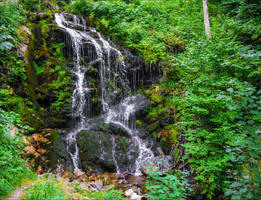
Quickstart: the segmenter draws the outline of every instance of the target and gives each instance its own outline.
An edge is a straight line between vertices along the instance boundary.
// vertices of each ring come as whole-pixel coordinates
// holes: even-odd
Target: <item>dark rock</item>
[[[106,171],[113,171],[115,170],[115,166],[111,152],[112,152],[110,137],[109,137],[102,132],[98,133],[94,131],[84,130],[77,134],[77,145],[78,143],[80,157],[82,164],[83,169],[86,170],[87,166],[89,165],[97,169],[97,171],[103,171],[103,169],[106,169]],[[103,151],[106,152],[103,156]]]
[[[34,17],[33,22],[39,22],[41,20],[46,19],[51,17],[48,13],[42,12],[38,12],[40,13],[35,13],[35,19]]]
[[[124,171],[127,171],[128,166],[134,165],[135,161],[138,156],[138,147],[131,138],[125,137],[126,135],[121,128],[106,124],[102,124],[104,125],[95,126],[90,130],[84,130],[78,133],[77,138],[77,145],[78,143],[80,157],[83,169],[86,170],[86,166],[92,166],[98,171],[102,172],[103,171],[115,171],[116,167],[112,152],[114,152],[114,157],[120,169]],[[112,132],[120,134],[121,135],[112,135]],[[115,144],[113,145],[112,137],[114,137]],[[97,120],[95,123],[97,124]]]
[[[48,160],[50,160],[49,165],[49,167],[54,169],[56,166],[57,165],[62,165],[63,168],[68,170],[68,166],[71,165],[71,160],[70,156],[67,151],[66,147],[66,143],[58,131],[54,129],[54,130],[51,131],[51,135],[47,138],[49,139],[51,143],[49,144],[47,148],[49,151],[47,155]]]

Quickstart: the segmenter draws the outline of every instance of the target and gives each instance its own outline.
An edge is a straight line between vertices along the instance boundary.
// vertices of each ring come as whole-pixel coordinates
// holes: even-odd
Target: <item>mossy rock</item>
[[[48,164],[51,169],[55,169],[57,164],[70,165],[71,165],[71,159],[69,153],[67,152],[66,143],[63,137],[60,132],[56,129],[52,129],[54,130],[51,130],[50,135],[48,138],[51,143],[47,145],[49,146],[46,148],[50,151],[49,152],[47,156],[47,159],[51,161]]]
[[[28,84],[27,92],[36,108],[39,117],[44,122],[42,127],[55,128],[63,128],[67,127],[67,121],[69,121],[71,109],[71,95],[73,88],[73,84],[71,80],[71,76],[68,62],[64,53],[65,46],[61,42],[65,41],[66,36],[63,30],[54,25],[53,19],[53,15],[43,15],[46,16],[31,24],[31,34],[27,50],[25,53],[26,57],[25,66],[27,76]]]
[[[138,147],[134,140],[131,139],[126,132],[125,132],[120,128],[114,125],[102,123],[96,125],[93,129],[89,130],[84,130],[80,131],[77,135],[77,142],[79,150],[80,159],[82,163],[83,170],[87,170],[89,166],[94,168],[100,172],[108,171],[109,172],[116,171],[116,165],[114,159],[115,159],[119,168],[123,171],[128,170],[128,167],[132,165],[134,166],[136,160],[138,156]]]

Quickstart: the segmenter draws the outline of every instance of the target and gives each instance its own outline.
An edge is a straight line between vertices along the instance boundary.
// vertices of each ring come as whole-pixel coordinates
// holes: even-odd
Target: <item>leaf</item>
[[[227,91],[231,93],[235,92],[234,91],[234,89],[232,88],[228,88]]]
[[[3,40],[7,40],[8,39],[13,40],[15,39],[11,36],[9,35],[5,35],[3,34],[1,35],[0,36],[0,41]]]
[[[0,45],[0,50],[3,50],[8,49],[9,50],[13,48],[14,46],[11,42],[5,41],[6,42],[1,42]]]

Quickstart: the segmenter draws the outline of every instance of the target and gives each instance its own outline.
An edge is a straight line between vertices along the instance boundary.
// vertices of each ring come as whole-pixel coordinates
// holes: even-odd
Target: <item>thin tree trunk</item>
[[[208,37],[210,38],[211,37],[210,24],[209,19],[208,8],[208,4],[207,0],[203,0],[203,6],[204,18],[205,32],[207,36]]]

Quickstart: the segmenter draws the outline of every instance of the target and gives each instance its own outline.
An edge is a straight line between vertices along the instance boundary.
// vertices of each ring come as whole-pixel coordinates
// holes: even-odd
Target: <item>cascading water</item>
[[[79,157],[79,149],[77,145],[77,134],[83,130],[90,130],[92,127],[91,123],[92,113],[92,97],[91,93],[93,89],[93,85],[86,73],[89,66],[96,66],[99,73],[99,100],[101,108],[100,115],[106,124],[111,124],[120,128],[126,133],[131,140],[133,144],[138,150],[135,162],[126,165],[131,165],[125,169],[137,175],[141,174],[140,169],[149,162],[153,162],[155,158],[153,151],[148,147],[147,142],[139,137],[139,132],[135,127],[135,112],[143,108],[148,104],[148,100],[140,95],[130,96],[131,88],[136,88],[135,77],[133,77],[132,86],[127,76],[127,68],[122,53],[107,41],[93,28],[87,27],[84,18],[74,15],[63,13],[55,13],[55,23],[69,35],[69,41],[66,42],[70,44],[73,53],[72,57],[73,63],[72,75],[76,78],[74,90],[72,96],[72,117],[75,123],[72,128],[68,133],[66,138],[67,142],[67,149],[72,159],[74,167],[78,170],[81,170],[81,163]],[[119,164],[119,158],[117,158],[117,136],[107,134],[110,138],[112,159],[117,173],[123,172]],[[105,150],[101,135],[98,136],[100,152],[99,160],[103,161],[108,153]],[[129,159],[133,154],[133,149],[129,149],[126,153]]]

